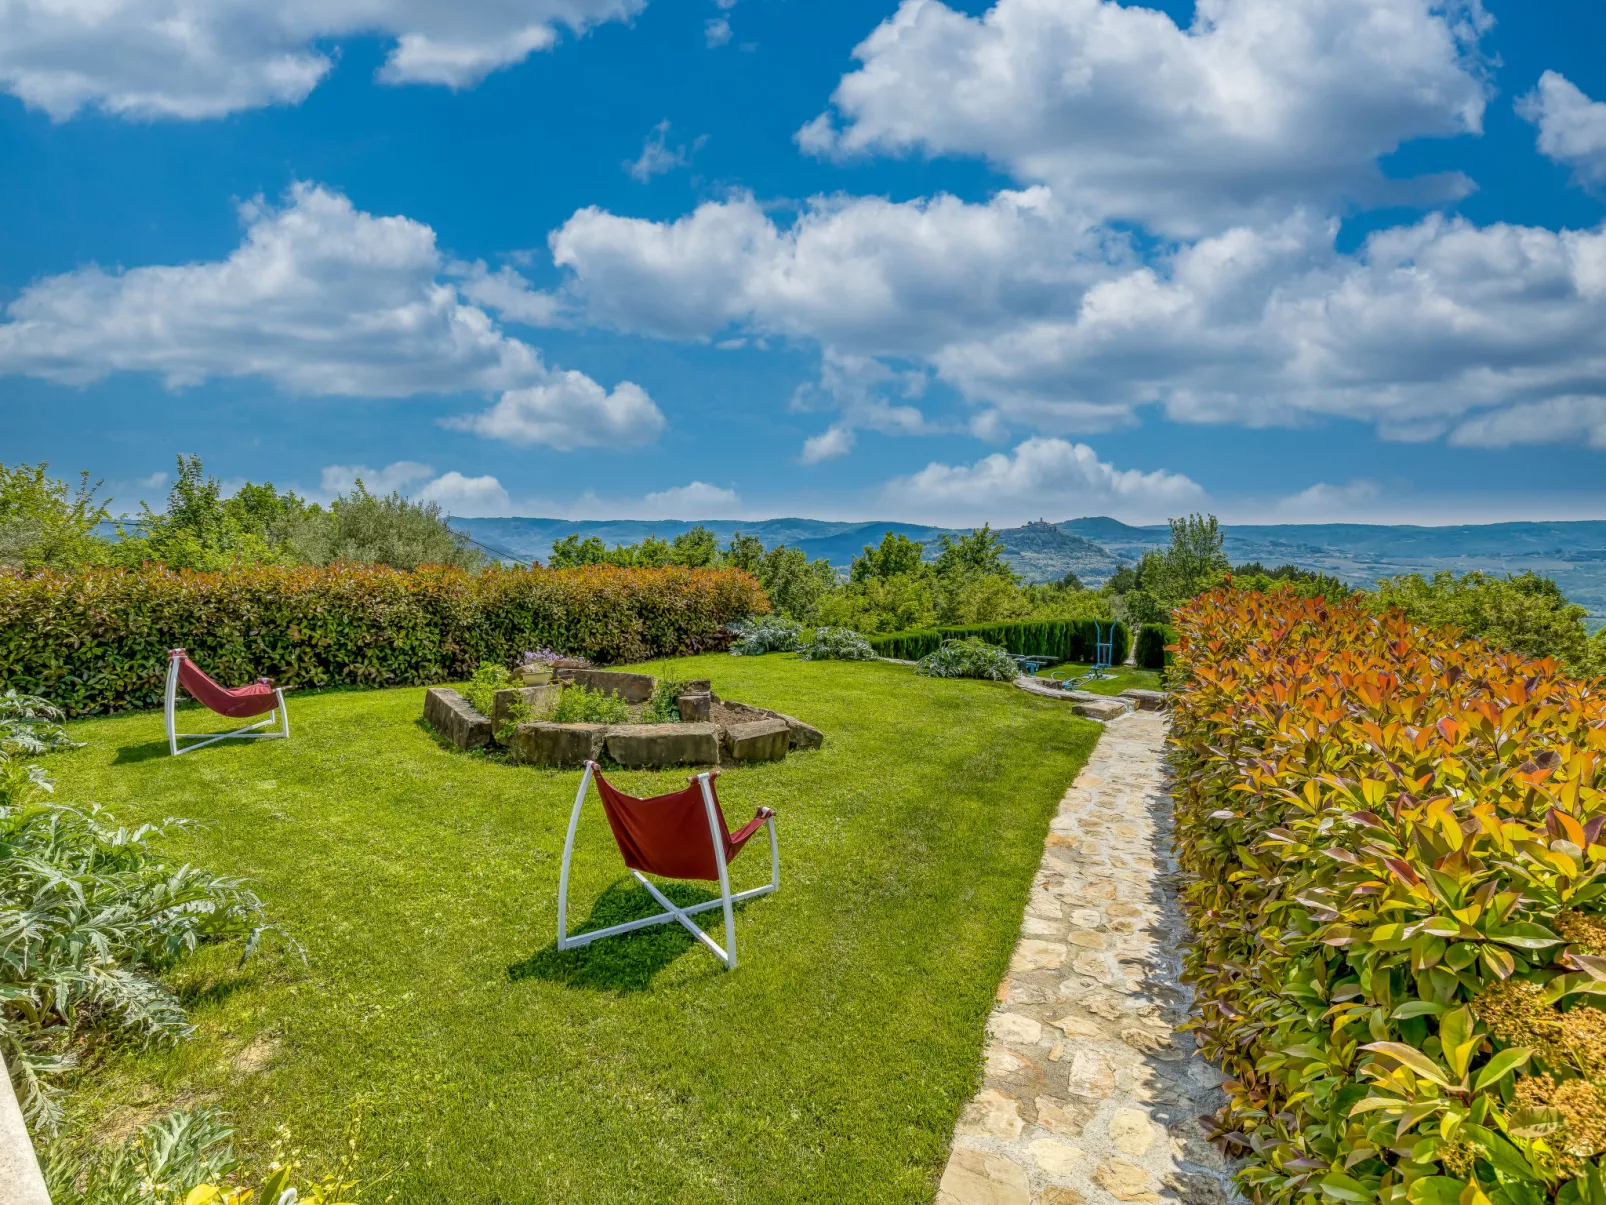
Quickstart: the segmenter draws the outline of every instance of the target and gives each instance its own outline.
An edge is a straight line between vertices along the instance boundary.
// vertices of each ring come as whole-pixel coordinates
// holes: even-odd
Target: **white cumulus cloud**
[[[1471,417],[1450,433],[1449,443],[1466,447],[1502,448],[1514,445],[1582,442],[1590,447],[1606,449],[1606,396],[1560,396]]]
[[[1410,195],[1382,178],[1375,161],[1411,138],[1480,132],[1486,92],[1475,44],[1488,21],[1476,0],[1199,0],[1191,26],[1182,29],[1161,11],[1111,0],[1000,0],[976,18],[934,0],[905,0],[854,52],[862,66],[841,80],[828,110],[802,129],[798,140],[805,149],[835,155],[875,152],[983,155],[1022,182],[1048,182],[1068,204],[1184,234],[1285,212],[1291,205]],[[1453,177],[1411,185],[1415,195],[1453,195],[1469,185]]]
[[[1318,483],[1281,500],[1275,509],[1289,518],[1332,521],[1353,518],[1357,512],[1367,510],[1382,497],[1382,490],[1378,483],[1365,479],[1354,479],[1342,485]]]
[[[623,165],[627,174],[640,183],[646,183],[656,175],[665,174],[687,164],[692,149],[684,145],[670,147],[667,141],[671,123],[666,119],[657,124],[644,140],[641,154],[633,161],[628,161]]]
[[[1606,184],[1606,103],[1592,100],[1563,75],[1553,71],[1545,71],[1535,91],[1519,100],[1518,112],[1538,127],[1537,149],[1549,158],[1572,167],[1583,184]]]
[[[437,476],[433,467],[426,463],[403,460],[376,469],[360,464],[325,466],[321,472],[319,493],[324,500],[350,493],[360,481],[368,493],[384,496],[396,491],[421,501],[437,503],[450,514],[466,517],[502,516],[511,513],[510,497],[496,477],[488,475],[471,477],[454,470]]]
[[[325,466],[321,471],[320,490],[323,497],[330,498],[351,492],[359,480],[370,493],[387,496],[394,491],[406,491],[417,482],[431,478],[434,473],[433,467],[424,463],[409,461],[397,461],[378,470],[362,464]]]
[[[1052,512],[1096,513],[1102,508],[1114,508],[1129,516],[1161,517],[1204,502],[1204,491],[1188,477],[1162,470],[1119,469],[1101,460],[1090,446],[1057,438],[1028,438],[1008,453],[994,453],[970,465],[956,466],[933,462],[915,474],[890,481],[883,489],[886,502],[934,521],[957,523],[1022,521]]]
[[[450,278],[430,227],[403,217],[373,217],[336,192],[298,183],[281,209],[253,201],[240,209],[247,230],[241,246],[224,260],[110,272],[94,266],[33,282],[8,306],[0,331],[0,373],[18,373],[71,385],[89,384],[116,372],[153,372],[174,388],[222,377],[264,377],[291,394],[390,397],[471,392],[502,394],[504,414],[541,414],[541,425],[470,424],[483,434],[568,448],[595,441],[628,415],[630,443],[661,430],[664,418],[640,387],[625,381],[610,392],[579,372],[550,370],[537,349],[504,333],[484,310],[467,303]]]
[[[694,481],[686,485],[646,494],[643,500],[644,512],[654,517],[688,520],[715,518],[740,517],[743,509],[741,499],[737,491],[719,487],[700,481]]]
[[[509,495],[495,476],[486,475],[470,477],[456,471],[449,471],[420,489],[417,495],[420,501],[438,503],[448,514],[465,517],[507,516],[512,510]]]
[[[491,407],[480,413],[444,419],[443,425],[522,446],[545,445],[561,450],[604,445],[641,445],[653,442],[667,425],[663,415],[644,390],[630,382],[623,382],[610,392],[579,371],[555,372],[543,384],[505,392]]]
[[[61,121],[88,105],[132,118],[209,118],[265,105],[301,102],[333,67],[334,55],[326,43],[346,36],[375,34],[396,40],[378,78],[390,84],[425,83],[462,88],[555,43],[562,28],[578,33],[598,23],[627,18],[644,7],[642,0],[279,0],[8,0],[0,5],[0,87]]]
[[[1436,439],[1468,413],[1596,392],[1606,380],[1606,227],[1570,232],[1433,217],[1376,232],[1353,254],[1336,250],[1337,221],[1300,211],[1275,223],[1238,227],[1138,254],[1127,239],[1086,223],[1040,186],[971,204],[949,197],[898,204],[879,198],[817,198],[785,228],[748,196],[707,203],[680,219],[657,223],[584,209],[551,236],[555,257],[571,273],[563,293],[595,322],[670,339],[780,334],[815,340],[823,350],[819,396],[834,396],[840,420],[805,446],[806,462],[846,453],[858,427],[910,433],[935,429],[896,393],[910,363],[958,389],[979,411],[974,433],[997,439],[1009,428],[1056,434],[1093,432],[1131,424],[1146,405],[1184,421],[1295,425],[1323,415],[1374,423],[1389,438]]]

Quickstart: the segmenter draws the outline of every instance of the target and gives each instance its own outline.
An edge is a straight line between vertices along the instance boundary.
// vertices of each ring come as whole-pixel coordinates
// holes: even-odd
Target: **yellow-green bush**
[[[1535,660],[1347,602],[1218,588],[1175,611],[1179,648],[1170,672],[1177,773],[1177,833],[1195,939],[1185,969],[1197,992],[1195,1026],[1204,1051],[1229,1073],[1219,1138],[1250,1161],[1241,1178],[1255,1199],[1427,1205],[1603,1205],[1602,1156],[1606,1154],[1606,1014],[1594,1006],[1606,992],[1606,697],[1599,686],[1565,676],[1554,660]]]
[[[210,674],[228,686],[270,675],[282,687],[416,684],[466,678],[481,661],[513,662],[523,650],[547,646],[607,663],[719,648],[723,624],[770,607],[758,581],[742,571],[668,568],[491,569],[478,574],[430,565],[407,573],[380,566],[339,564],[325,568],[257,566],[216,573],[147,569],[25,574],[0,570],[0,684],[49,699],[72,716],[159,704],[169,648],[182,646]]]

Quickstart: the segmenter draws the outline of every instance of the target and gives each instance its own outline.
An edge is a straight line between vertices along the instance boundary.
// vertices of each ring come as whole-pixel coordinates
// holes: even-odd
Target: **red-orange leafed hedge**
[[[1253,1198],[1409,1205],[1602,1205],[1606,1200],[1606,916],[1606,697],[1601,686],[1568,679],[1553,660],[1537,661],[1345,603],[1221,588],[1179,609],[1173,669],[1177,833],[1195,942],[1186,959],[1203,1050],[1229,1073],[1229,1103],[1219,1121],[1222,1141],[1250,1160],[1241,1178]]]
[[[478,574],[434,566],[407,573],[376,566],[337,565],[326,568],[247,567],[222,573],[175,572],[157,568],[31,574],[0,571],[0,685],[43,696],[74,715],[159,704],[169,647],[186,647],[201,666],[226,685],[238,685],[265,674],[284,687],[417,684],[465,678],[482,659],[513,661],[521,651],[547,646],[608,663],[692,652],[718,644],[721,625],[770,607],[756,578],[737,570],[633,569],[599,566],[560,570],[491,569]]]

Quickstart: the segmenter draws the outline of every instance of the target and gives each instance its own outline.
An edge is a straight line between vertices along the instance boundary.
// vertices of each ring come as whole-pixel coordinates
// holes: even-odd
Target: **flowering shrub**
[[[1017,663],[1011,655],[1002,649],[988,644],[977,636],[960,640],[947,641],[942,646],[919,661],[915,670],[920,675],[944,678],[976,678],[1000,681],[1011,681],[1020,671]]]
[[[774,651],[798,651],[803,645],[803,627],[796,621],[777,616],[764,616],[729,625],[737,637],[730,647],[731,655],[747,656],[758,655]]]
[[[863,635],[851,629],[834,627],[822,627],[817,629],[812,640],[802,651],[802,657],[807,660],[829,660],[869,661],[878,659],[878,655]]]
[[[1185,969],[1198,994],[1193,1026],[1205,1052],[1229,1073],[1218,1139],[1250,1160],[1240,1179],[1259,1203],[1312,1199],[1367,1205],[1602,1205],[1606,1132],[1606,938],[1606,697],[1598,686],[1568,678],[1553,660],[1534,660],[1359,604],[1221,588],[1176,610],[1178,649],[1172,669],[1178,841],[1194,938]]]
[[[266,674],[283,687],[419,684],[464,679],[482,660],[511,664],[520,651],[546,645],[613,663],[694,652],[722,645],[722,625],[769,608],[758,581],[740,570],[628,569],[600,565],[567,570],[491,568],[477,574],[430,565],[407,573],[378,566],[340,564],[324,568],[257,566],[224,572],[89,570],[73,574],[0,572],[0,683],[50,698],[70,716],[160,704],[169,648],[185,646],[199,665],[225,685],[240,685]]]

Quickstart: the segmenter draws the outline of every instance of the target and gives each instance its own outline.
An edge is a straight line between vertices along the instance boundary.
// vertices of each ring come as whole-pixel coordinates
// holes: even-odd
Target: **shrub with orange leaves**
[[[1229,589],[1212,590],[1178,609],[1172,670],[1178,849],[1187,876],[1183,899],[1196,935],[1185,970],[1197,993],[1192,1029],[1229,1076],[1217,1139],[1248,1161],[1239,1178],[1255,1201],[1283,1203],[1297,1198],[1402,1205],[1606,1205],[1606,1015],[1606,920],[1606,685],[1570,678],[1554,660],[1537,660],[1346,602]]]

